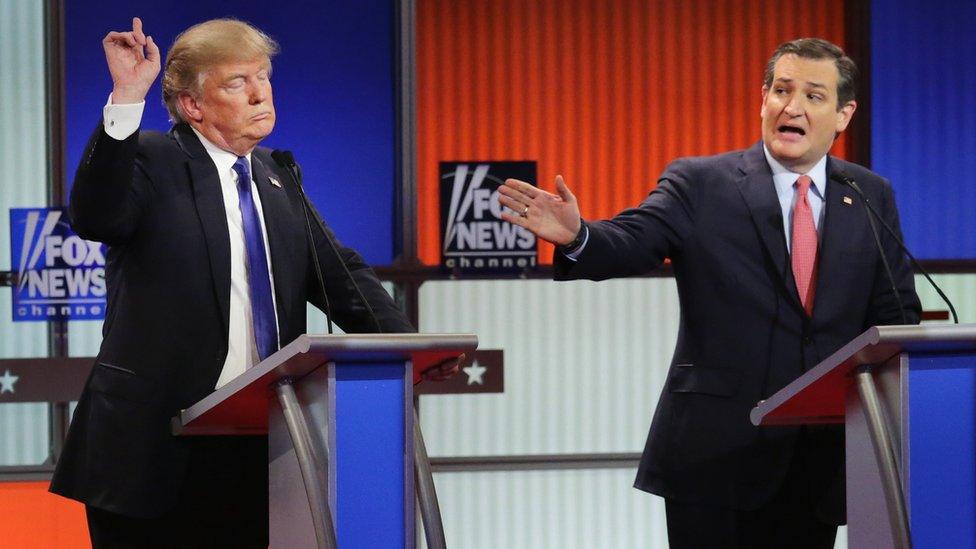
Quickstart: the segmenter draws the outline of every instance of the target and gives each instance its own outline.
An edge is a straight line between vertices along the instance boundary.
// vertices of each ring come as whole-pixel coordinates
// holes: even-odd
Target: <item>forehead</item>
[[[214,76],[219,80],[232,77],[238,75],[246,75],[270,69],[271,65],[269,58],[259,58],[245,61],[228,61],[215,64],[208,72]]]
[[[835,90],[839,79],[839,73],[835,61],[831,59],[814,59],[802,58],[794,54],[788,54],[778,58],[773,71],[773,81],[789,81],[801,85],[821,85],[830,90]]]

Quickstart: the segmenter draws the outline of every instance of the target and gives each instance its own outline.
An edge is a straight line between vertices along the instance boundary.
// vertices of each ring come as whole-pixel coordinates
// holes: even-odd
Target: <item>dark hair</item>
[[[764,86],[768,87],[772,85],[773,75],[776,62],[784,55],[792,54],[805,59],[824,59],[833,60],[838,70],[839,76],[837,94],[838,92],[838,110],[848,102],[854,99],[856,94],[856,83],[858,72],[855,62],[838,46],[826,40],[818,38],[800,38],[779,45],[768,62],[766,68],[764,76]]]

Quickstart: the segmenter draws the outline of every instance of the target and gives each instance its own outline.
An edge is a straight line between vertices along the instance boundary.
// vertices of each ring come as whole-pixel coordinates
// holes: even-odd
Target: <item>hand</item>
[[[449,359],[423,371],[421,375],[424,380],[431,381],[444,381],[457,374],[461,363],[466,359],[466,355],[462,353],[458,357]]]
[[[109,32],[103,40],[103,48],[105,52],[107,64],[113,81],[112,102],[116,104],[137,103],[143,101],[160,70],[160,51],[151,36],[147,37],[143,32],[141,19],[134,17],[131,32]]]
[[[502,219],[527,229],[539,237],[556,245],[566,245],[574,240],[581,228],[580,210],[576,199],[564,182],[561,175],[556,175],[555,182],[558,196],[539,189],[525,182],[514,179],[508,179],[503,186],[499,187],[499,202],[517,214],[502,213]]]

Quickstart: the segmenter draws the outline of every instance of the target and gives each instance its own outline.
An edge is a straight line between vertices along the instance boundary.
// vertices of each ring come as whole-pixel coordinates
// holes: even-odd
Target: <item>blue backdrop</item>
[[[907,244],[920,259],[976,259],[976,185],[973,180],[973,160],[976,156],[976,103],[973,99],[976,81],[976,3],[971,0],[933,1],[927,0],[873,0],[871,40],[872,56],[872,163],[874,170],[891,179],[895,189]]]
[[[65,3],[67,159],[69,173],[73,175],[85,145],[97,123],[112,86],[100,42],[109,30],[131,30],[131,16],[141,17],[145,31],[163,48],[163,57],[177,34],[191,25],[211,18],[232,16],[249,22],[267,32],[281,44],[281,53],[275,58],[272,78],[277,116],[276,128],[263,145],[292,150],[302,166],[307,193],[343,243],[358,249],[371,264],[389,264],[394,257],[395,111],[394,84],[393,3],[389,0],[298,2],[241,2],[230,4],[214,0],[201,0],[191,3],[74,0]],[[158,80],[149,94],[142,128],[166,131],[169,127]]]

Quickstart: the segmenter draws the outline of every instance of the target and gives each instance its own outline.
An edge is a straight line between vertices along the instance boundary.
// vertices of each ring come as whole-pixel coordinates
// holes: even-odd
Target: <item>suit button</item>
[[[802,340],[804,345],[812,345],[813,343],[813,339],[809,336],[804,336]]]

